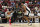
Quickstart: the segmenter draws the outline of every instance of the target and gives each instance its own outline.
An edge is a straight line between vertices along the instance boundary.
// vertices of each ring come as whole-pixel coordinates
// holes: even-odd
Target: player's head
[[[21,5],[24,5],[25,2],[21,2]]]

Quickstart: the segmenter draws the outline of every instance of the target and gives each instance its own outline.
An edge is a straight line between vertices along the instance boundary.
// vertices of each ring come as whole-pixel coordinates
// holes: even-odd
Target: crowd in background
[[[2,4],[0,1],[0,17],[2,18],[2,22],[8,22],[9,18],[11,17],[12,22],[18,22],[16,21],[21,20],[18,18],[22,18],[20,19],[23,20],[23,15],[24,17],[23,13],[22,9],[23,9],[21,6],[21,2],[10,2],[10,0],[4,0],[3,2],[2,0]],[[29,18],[37,18],[35,17],[40,18],[40,2],[36,2],[36,1],[32,3],[32,0],[31,2],[28,1],[24,3],[27,3],[27,6],[30,8],[31,12],[30,14],[29,12]]]

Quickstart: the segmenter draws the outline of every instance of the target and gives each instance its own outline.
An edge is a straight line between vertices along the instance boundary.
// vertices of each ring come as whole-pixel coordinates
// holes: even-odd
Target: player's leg
[[[30,23],[30,20],[32,20],[27,18],[29,17],[25,16],[23,17],[28,21],[28,25],[32,25],[32,23]]]
[[[30,21],[27,16],[24,16],[24,17],[28,22],[29,24],[30,22]]]
[[[7,17],[7,24],[9,21],[9,17]]]

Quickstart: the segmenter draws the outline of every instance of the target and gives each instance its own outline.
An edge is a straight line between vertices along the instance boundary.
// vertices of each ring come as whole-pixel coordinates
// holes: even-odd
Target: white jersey
[[[29,7],[28,7],[27,3],[23,4],[26,6],[27,10],[29,10],[31,14],[31,11]]]
[[[27,9],[25,13],[24,11],[24,15],[28,15],[28,13]]]

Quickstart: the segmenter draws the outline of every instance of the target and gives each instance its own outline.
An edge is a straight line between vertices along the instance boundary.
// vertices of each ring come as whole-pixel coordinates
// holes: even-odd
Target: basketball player
[[[24,13],[24,17],[28,22],[29,25],[30,21],[28,18],[28,14],[30,13],[29,9],[30,10],[24,3],[23,1],[21,4],[22,9],[23,7]]]

